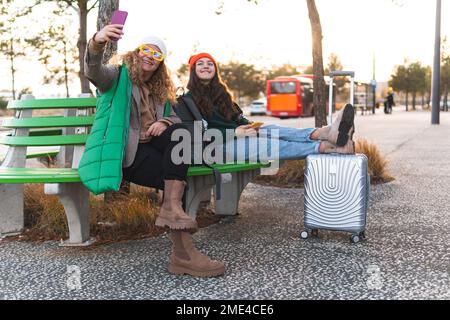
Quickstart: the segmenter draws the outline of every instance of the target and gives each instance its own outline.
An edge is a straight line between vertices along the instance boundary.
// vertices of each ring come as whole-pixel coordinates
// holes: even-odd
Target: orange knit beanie
[[[210,54],[206,53],[202,52],[204,53],[195,54],[197,55],[192,55],[189,60],[189,69],[192,69],[193,65],[200,59],[203,58],[207,58],[211,60],[217,68],[217,64],[213,57]]]

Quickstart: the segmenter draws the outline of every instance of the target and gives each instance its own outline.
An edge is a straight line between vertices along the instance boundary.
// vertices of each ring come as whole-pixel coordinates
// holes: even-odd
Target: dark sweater
[[[222,132],[224,138],[226,134],[226,129],[231,129],[235,130],[238,127],[242,125],[246,125],[250,123],[248,119],[246,119],[242,113],[241,109],[235,103],[236,114],[229,120],[222,114],[218,106],[214,106],[211,115],[209,116],[202,114],[202,117],[207,121],[208,125],[208,130],[213,128],[218,129]],[[192,97],[191,93],[186,93],[189,95]]]

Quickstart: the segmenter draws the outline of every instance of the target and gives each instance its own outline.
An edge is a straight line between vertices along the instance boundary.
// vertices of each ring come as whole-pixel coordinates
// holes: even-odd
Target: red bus
[[[314,116],[313,93],[313,75],[309,74],[304,74],[297,76],[283,76],[267,81],[267,87],[266,91],[267,101],[267,115],[283,118],[291,117],[310,116]],[[328,88],[329,78],[325,76],[325,81],[327,85],[326,94],[326,98],[328,101]]]
[[[267,114],[272,116],[284,118],[289,117],[298,117],[302,116],[313,115],[313,81],[311,77],[305,76],[281,76],[267,82],[267,88],[266,92],[267,100]]]

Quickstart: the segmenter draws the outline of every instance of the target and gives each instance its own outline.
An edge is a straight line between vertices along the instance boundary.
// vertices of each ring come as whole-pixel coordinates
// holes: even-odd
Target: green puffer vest
[[[97,93],[97,99],[95,120],[90,135],[87,140],[85,150],[79,165],[78,171],[82,182],[91,192],[97,195],[109,191],[115,191],[119,190],[122,179],[122,164],[126,145],[128,141],[128,134],[131,110],[132,92],[132,84],[128,74],[128,70],[124,64],[121,68],[118,79],[109,91],[101,94]]]

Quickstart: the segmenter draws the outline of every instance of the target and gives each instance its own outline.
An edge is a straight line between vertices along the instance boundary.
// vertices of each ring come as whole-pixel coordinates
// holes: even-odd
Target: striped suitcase
[[[304,197],[304,223],[306,230],[302,231],[300,235],[302,239],[308,238],[309,234],[317,234],[319,229],[351,232],[351,242],[356,243],[365,237],[365,230],[370,184],[370,177],[368,173],[368,158],[363,154],[348,155],[336,154],[317,154],[306,157]],[[350,102],[353,106],[354,72],[340,71],[330,72],[329,115],[329,123],[332,124],[332,92],[334,76],[350,76],[351,82]]]
[[[306,228],[301,234],[302,239],[308,238],[309,233],[317,234],[318,229],[322,229],[352,232],[351,241],[355,243],[365,236],[366,217],[368,205],[370,182],[368,171],[367,157],[363,154],[350,155],[330,154],[309,155],[306,160],[304,198],[304,224]]]

